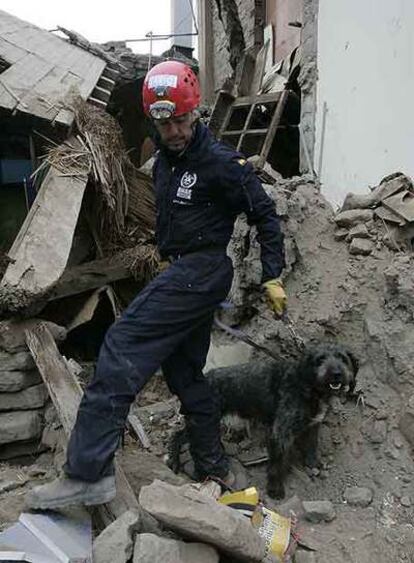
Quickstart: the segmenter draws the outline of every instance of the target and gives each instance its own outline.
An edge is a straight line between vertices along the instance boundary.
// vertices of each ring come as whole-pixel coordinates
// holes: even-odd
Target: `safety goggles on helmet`
[[[174,114],[176,108],[176,104],[168,100],[160,100],[150,105],[149,112],[151,117],[156,120],[165,119],[170,119]]]

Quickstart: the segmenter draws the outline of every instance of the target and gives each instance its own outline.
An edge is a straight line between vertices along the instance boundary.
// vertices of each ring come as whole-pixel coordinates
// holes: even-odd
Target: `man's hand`
[[[287,302],[287,297],[281,281],[279,278],[266,281],[263,285],[266,291],[268,301],[271,308],[277,316],[281,317],[286,310]]]

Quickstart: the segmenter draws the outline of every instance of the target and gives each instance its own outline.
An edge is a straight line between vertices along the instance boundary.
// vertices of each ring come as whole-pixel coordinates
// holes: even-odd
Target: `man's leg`
[[[191,454],[194,461],[196,478],[201,480],[210,475],[224,479],[228,473],[229,466],[221,444],[220,435],[220,415],[218,403],[212,392],[209,384],[202,371],[204,367],[210,343],[210,336],[212,321],[212,315],[206,322],[192,332],[188,337],[167,359],[162,365],[163,372],[171,391],[179,397],[182,405],[181,413],[185,415],[187,432],[189,436]]]
[[[232,271],[228,258],[217,256],[191,257],[175,264],[146,287],[130,305],[120,320],[111,327],[106,336],[100,353],[95,376],[85,392],[79,409],[76,423],[69,442],[65,472],[71,482],[64,492],[65,499],[57,498],[62,490],[47,485],[34,491],[27,501],[34,508],[57,507],[69,504],[70,488],[76,480],[84,487],[72,495],[78,503],[79,497],[85,498],[85,483],[97,484],[107,479],[113,479],[113,460],[128,413],[130,405],[141,388],[167,357],[196,329],[210,319],[214,310],[225,297],[230,287]],[[84,503],[97,504],[92,488],[88,488],[94,501]]]

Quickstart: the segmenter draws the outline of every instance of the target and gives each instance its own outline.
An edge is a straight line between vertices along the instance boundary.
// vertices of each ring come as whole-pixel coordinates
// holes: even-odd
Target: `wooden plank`
[[[289,95],[289,90],[284,90],[281,96],[274,113],[262,148],[259,156],[260,156],[258,164],[259,168],[263,167],[267,159],[270,150],[276,135],[277,128],[279,124],[283,114]]]
[[[237,98],[234,103],[232,107],[238,107],[249,106],[252,104],[262,103],[263,104],[274,102],[278,102],[283,92],[271,92],[271,93],[254,96],[249,96]]]
[[[151,444],[147,434],[142,424],[137,415],[131,413],[128,417],[128,423],[132,431],[135,435],[140,441],[144,449],[151,449]]]
[[[271,42],[267,41],[261,48],[257,55],[256,60],[254,71],[253,78],[250,85],[250,96],[257,95],[261,88],[262,83],[264,74],[266,61],[270,43]]]
[[[87,171],[77,176],[64,176],[52,166],[43,182],[41,192],[36,199],[31,210],[18,235],[17,243],[11,248],[11,256],[13,263],[9,264],[0,284],[0,289],[4,291],[3,295],[19,294],[22,299],[26,296],[28,303],[21,302],[22,308],[38,296],[42,295],[56,283],[61,276],[66,266],[72,244],[73,236],[77,222],[88,177]],[[73,138],[67,141],[76,146],[80,145],[78,141]]]
[[[100,259],[76,266],[65,271],[61,278],[51,290],[48,296],[50,300],[66,297],[101,287],[119,280],[127,278],[131,276],[131,272],[125,265],[124,257],[127,255],[128,251],[124,251],[114,256]]]
[[[68,438],[75,423],[78,409],[82,395],[82,391],[79,384],[62,357],[50,332],[44,323],[40,323],[35,328],[26,331],[26,341],[56,409]],[[97,509],[100,516],[105,523],[111,522],[128,510],[132,509],[139,510],[139,504],[131,487],[121,467],[116,463],[117,498]]]

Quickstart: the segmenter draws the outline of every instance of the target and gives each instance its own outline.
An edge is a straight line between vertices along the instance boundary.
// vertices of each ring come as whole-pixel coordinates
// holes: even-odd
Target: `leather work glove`
[[[268,302],[271,308],[278,317],[282,317],[286,309],[287,303],[287,296],[283,287],[283,285],[280,279],[278,278],[269,280],[263,284],[264,289],[265,287]]]

